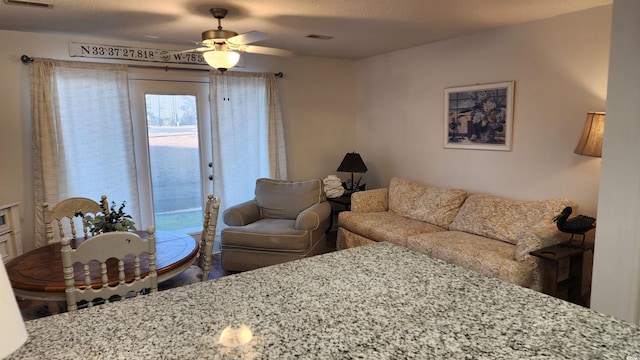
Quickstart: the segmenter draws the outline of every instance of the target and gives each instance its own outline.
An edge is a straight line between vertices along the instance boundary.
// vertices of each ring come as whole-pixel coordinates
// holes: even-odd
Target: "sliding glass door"
[[[132,114],[134,121],[134,140],[141,201],[142,224],[152,224],[159,230],[172,230],[194,234],[199,233],[202,229],[202,209],[205,196],[213,191],[211,160],[211,152],[209,104],[209,87],[207,83],[195,82],[144,80],[130,80]]]

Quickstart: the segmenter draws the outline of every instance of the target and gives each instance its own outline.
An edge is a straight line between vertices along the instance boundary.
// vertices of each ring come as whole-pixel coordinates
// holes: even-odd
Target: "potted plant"
[[[84,226],[88,226],[92,235],[102,233],[116,231],[123,231],[136,230],[135,224],[131,219],[133,218],[124,212],[126,202],[124,200],[116,211],[116,204],[114,201],[109,209],[108,204],[105,198],[103,197],[100,202],[100,206],[103,212],[92,216],[88,215],[83,218]]]

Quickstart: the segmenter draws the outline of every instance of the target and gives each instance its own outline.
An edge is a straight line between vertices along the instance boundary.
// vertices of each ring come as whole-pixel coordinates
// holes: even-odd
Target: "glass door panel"
[[[158,230],[177,231],[192,234],[199,234],[202,230],[202,211],[206,195],[212,193],[213,185],[210,176],[211,149],[208,92],[208,84],[195,82],[140,80],[130,80],[136,156],[136,164],[138,168],[139,190],[141,201],[142,227],[154,225]]]
[[[202,221],[202,193],[197,116],[196,97],[192,95],[176,95],[146,94],[145,98],[151,179],[154,211],[156,228],[160,230],[176,230],[188,233],[201,231]]]

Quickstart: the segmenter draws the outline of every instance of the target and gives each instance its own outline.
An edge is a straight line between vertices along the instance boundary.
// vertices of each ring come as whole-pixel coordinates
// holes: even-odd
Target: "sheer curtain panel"
[[[33,145],[36,222],[36,247],[44,245],[44,221],[42,211],[42,202],[54,204],[65,198],[76,196],[86,197],[99,201],[102,193],[119,206],[122,201],[126,201],[125,211],[135,219],[139,219],[139,203],[129,97],[127,66],[123,65],[75,62],[45,59],[34,59],[31,76],[31,107],[33,134]]]
[[[281,179],[287,179],[286,156],[283,125],[278,91],[275,76],[268,73],[254,73],[226,72],[222,74],[212,71],[210,76],[213,155],[214,193],[224,200],[220,213],[227,207],[252,199],[254,195],[256,179],[262,177]]]

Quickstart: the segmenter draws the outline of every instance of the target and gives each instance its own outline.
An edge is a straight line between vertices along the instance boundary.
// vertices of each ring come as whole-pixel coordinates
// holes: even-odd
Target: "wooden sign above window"
[[[184,64],[207,65],[201,53],[178,53],[179,50],[173,50],[126,46],[114,45],[109,45],[69,42],[69,53],[71,57],[86,57],[91,58],[114,59],[129,60],[151,62],[158,62],[170,64]]]

